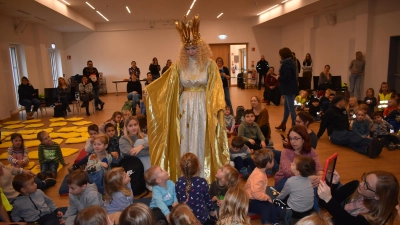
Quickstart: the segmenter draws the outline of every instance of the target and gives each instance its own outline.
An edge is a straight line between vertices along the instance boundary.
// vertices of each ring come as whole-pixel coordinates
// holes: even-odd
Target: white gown
[[[189,152],[196,154],[200,162],[199,175],[200,177],[204,177],[204,150],[206,130],[206,92],[205,92],[207,84],[207,70],[208,64],[204,67],[202,72],[200,72],[199,68],[196,68],[195,61],[190,59],[188,68],[181,71],[180,81],[184,89],[181,95],[180,102],[180,113],[181,117],[180,122],[180,150],[181,156],[186,153]]]

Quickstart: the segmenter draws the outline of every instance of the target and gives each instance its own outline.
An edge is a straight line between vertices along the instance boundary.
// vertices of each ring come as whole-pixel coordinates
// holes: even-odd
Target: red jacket
[[[267,74],[265,79],[265,83],[264,81],[266,87],[269,89],[270,89],[270,86],[273,86],[278,87],[279,86],[279,82],[275,77],[270,74]]]

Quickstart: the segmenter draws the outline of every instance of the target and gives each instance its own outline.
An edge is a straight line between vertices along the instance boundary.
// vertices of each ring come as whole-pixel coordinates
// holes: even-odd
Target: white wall
[[[49,57],[47,53],[47,49],[50,48],[51,43],[55,43],[62,56],[63,53],[63,39],[61,33],[46,28],[37,24],[28,24],[28,25],[23,34],[17,35],[14,30],[14,21],[11,17],[0,15],[0,30],[2,35],[0,35],[0,72],[0,78],[2,82],[0,82],[0,119],[4,119],[10,117],[10,112],[15,110],[17,104],[14,92],[10,58],[9,49],[9,44],[16,44],[20,46],[23,51],[26,62],[21,65],[26,67],[20,69],[21,76],[28,76],[28,77],[35,88],[39,89],[39,93],[43,93],[45,87],[52,87],[52,82]]]

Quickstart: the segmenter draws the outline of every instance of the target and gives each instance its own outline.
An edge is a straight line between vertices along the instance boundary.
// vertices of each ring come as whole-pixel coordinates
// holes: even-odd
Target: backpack
[[[63,114],[62,105],[60,104],[56,105],[55,104],[54,111],[54,117],[61,117],[65,116]]]
[[[137,196],[143,193],[146,189],[145,181],[144,176],[144,168],[143,164],[139,158],[135,156],[125,156],[120,160],[119,165],[121,167],[129,174],[130,174],[131,182],[130,180],[132,192],[134,196]]]
[[[236,125],[240,125],[243,120],[244,116],[245,108],[242,106],[238,106],[236,109],[236,116],[235,121]]]
[[[132,109],[133,102],[128,100],[129,101],[126,101],[122,107],[122,110],[121,111],[127,110],[131,111]]]

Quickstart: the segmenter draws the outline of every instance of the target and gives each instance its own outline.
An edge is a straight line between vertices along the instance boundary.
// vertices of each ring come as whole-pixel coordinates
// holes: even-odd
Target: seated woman
[[[90,116],[89,109],[89,102],[94,99],[93,98],[92,90],[93,88],[92,84],[88,81],[88,77],[87,76],[83,76],[82,79],[82,83],[79,84],[79,87],[80,99],[83,103],[82,102],[81,108],[86,108],[86,115],[89,116]]]
[[[269,146],[273,145],[272,141],[270,141],[270,137],[271,131],[269,123],[269,114],[267,109],[262,107],[260,98],[257,96],[252,96],[250,101],[252,109],[255,115],[255,122],[257,123],[266,139],[266,144]],[[269,140],[268,144],[267,140]]]
[[[142,98],[142,87],[140,82],[136,76],[135,75],[131,75],[131,79],[127,84],[127,90],[128,94],[127,96],[128,100],[132,100],[132,115],[135,116],[136,114],[136,107],[139,103],[140,105],[140,101]]]
[[[40,106],[40,102],[37,98],[34,88],[30,82],[27,77],[22,77],[21,82],[21,83],[18,88],[19,102],[20,105],[24,106],[25,109],[27,114],[27,120],[29,120],[33,119],[33,116],[34,112],[38,112],[37,111]],[[34,106],[32,111],[32,105]]]
[[[318,89],[321,90],[327,90],[325,89],[331,88],[332,84],[331,80],[332,76],[330,73],[330,67],[329,65],[325,65],[324,69],[320,74],[318,84]]]
[[[286,148],[281,153],[280,161],[279,170],[275,175],[275,190],[281,191],[287,179],[293,176],[293,174],[291,171],[291,164],[296,156],[299,155],[308,156],[313,158],[316,164],[316,174],[311,176],[310,177],[313,187],[317,187],[320,179],[323,173],[323,169],[318,159],[318,155],[311,145],[310,137],[307,130],[304,126],[298,125],[294,125],[290,130],[287,137],[289,141]]]
[[[393,224],[396,214],[396,210],[395,208],[398,203],[399,191],[399,184],[397,179],[392,173],[384,171],[374,171],[362,174],[361,182],[356,180],[350,182],[338,188],[340,177],[339,175],[335,170],[332,182],[332,190],[324,181],[320,181],[318,188],[318,192],[319,198],[323,200],[320,206],[326,209],[332,216],[334,224],[346,225]]]
[[[265,85],[264,98],[266,102],[267,106],[268,104],[269,106],[271,101],[274,105],[279,106],[281,98],[281,96],[279,88],[279,82],[276,78],[277,75],[274,72],[274,67],[270,67],[265,79]]]
[[[69,107],[69,99],[71,91],[70,86],[68,85],[63,77],[59,77],[58,80],[58,93],[59,99],[62,105],[62,109],[64,117],[67,116],[67,109],[69,113],[71,111]]]

